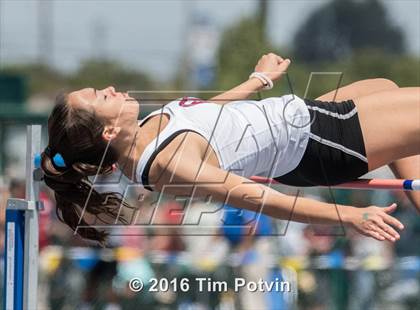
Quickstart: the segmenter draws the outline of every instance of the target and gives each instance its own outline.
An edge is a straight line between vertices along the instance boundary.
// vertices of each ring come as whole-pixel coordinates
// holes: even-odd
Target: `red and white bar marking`
[[[354,181],[337,185],[330,187],[337,188],[349,189],[372,190],[392,190],[415,191],[420,191],[420,179],[411,180],[399,179],[360,179],[355,181]],[[281,183],[273,179],[257,176],[250,177],[254,182],[266,184],[268,183],[275,184],[279,184]]]

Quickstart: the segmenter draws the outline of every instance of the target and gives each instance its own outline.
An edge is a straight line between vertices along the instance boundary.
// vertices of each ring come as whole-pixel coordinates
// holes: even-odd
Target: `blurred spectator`
[[[24,199],[26,194],[25,189],[26,185],[24,180],[16,179],[11,179],[9,187],[10,197]]]
[[[271,218],[263,214],[241,209],[234,208],[228,205],[224,205],[224,216],[223,225],[221,229],[225,238],[227,239],[231,246],[232,252],[236,254],[238,258],[238,265],[236,277],[242,277],[249,281],[254,281],[258,282],[261,279],[269,281],[272,262],[272,243],[269,237],[273,234],[273,227]],[[239,307],[242,309],[269,309],[269,294],[261,292],[251,292],[247,290],[241,290],[239,293]],[[280,294],[276,304],[282,304],[281,295]]]
[[[51,240],[50,239],[53,234],[51,231],[53,221],[55,217],[55,206],[54,201],[51,196],[52,196],[52,192],[48,188],[44,188],[46,189],[40,191],[40,199],[43,203],[44,209],[39,212],[39,244],[40,252],[45,247],[51,244]]]
[[[155,251],[161,251],[171,253],[185,251],[186,246],[182,237],[182,230],[181,232],[183,217],[182,205],[174,201],[160,204],[156,207],[154,220],[151,226],[152,234],[150,241],[150,250]]]

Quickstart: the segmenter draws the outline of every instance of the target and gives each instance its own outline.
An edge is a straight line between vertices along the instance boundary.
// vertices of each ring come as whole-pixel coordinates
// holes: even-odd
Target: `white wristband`
[[[269,90],[273,88],[274,84],[272,80],[265,74],[261,72],[254,72],[248,77],[251,78],[256,78],[260,80],[263,84],[264,85],[263,89],[265,90]]]

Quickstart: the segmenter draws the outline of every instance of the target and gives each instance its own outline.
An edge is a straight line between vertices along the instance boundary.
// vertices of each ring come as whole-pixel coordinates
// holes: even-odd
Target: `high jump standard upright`
[[[10,198],[7,202],[5,230],[4,280],[4,309],[9,310],[37,309],[38,271],[38,255],[39,241],[38,210],[42,209],[42,204],[39,199],[39,185],[41,178],[40,170],[35,167],[35,156],[40,153],[41,137],[41,125],[29,125],[27,129],[26,168],[26,192],[25,199]]]

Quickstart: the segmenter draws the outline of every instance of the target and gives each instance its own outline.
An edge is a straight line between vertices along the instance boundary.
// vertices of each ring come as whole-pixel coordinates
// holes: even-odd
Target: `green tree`
[[[17,66],[10,66],[0,71],[0,73],[8,73],[17,74],[23,76],[28,82],[29,90],[28,88],[29,97],[36,95],[41,95],[53,98],[61,90],[70,90],[88,87],[102,88],[113,84],[117,89],[126,90],[148,90],[153,89],[155,83],[149,76],[144,73],[130,69],[114,61],[106,60],[90,60],[83,63],[77,72],[70,74],[65,74],[55,70],[53,68],[40,64],[24,64]]]
[[[392,54],[399,54],[405,51],[405,45],[403,33],[397,26],[393,25],[389,18],[385,7],[377,0],[367,0],[363,1],[347,0],[333,0],[310,15],[297,32],[294,38],[294,53],[297,59],[309,62],[338,60],[349,56],[354,49],[373,48],[377,48]]]
[[[49,67],[42,64],[23,64],[19,65],[12,65],[7,67],[3,69],[0,73],[8,74],[8,73],[20,75],[26,79],[28,83],[28,96],[37,95],[39,94],[50,95],[57,92],[61,88],[65,85],[66,81],[66,77],[59,72]]]
[[[217,76],[217,84],[219,88],[225,90],[234,86],[244,81],[250,74],[253,70],[257,61],[263,54],[274,51],[274,47],[270,43],[267,37],[260,29],[260,20],[257,18],[244,18],[238,23],[229,28],[223,33],[218,53]]]
[[[97,88],[103,88],[112,85],[118,89],[127,90],[149,90],[153,86],[153,82],[146,74],[129,69],[114,61],[102,60],[89,60],[82,64],[78,72],[69,79],[70,86],[75,89],[91,86]]]

